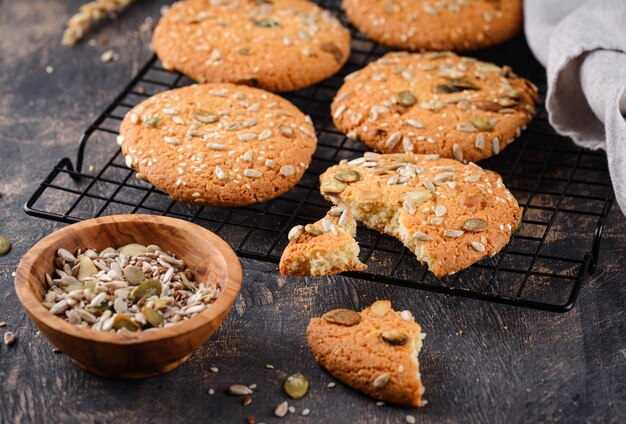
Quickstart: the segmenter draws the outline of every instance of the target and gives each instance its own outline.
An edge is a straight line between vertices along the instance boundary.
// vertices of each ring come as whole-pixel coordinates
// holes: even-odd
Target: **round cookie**
[[[305,0],[189,0],[175,4],[159,22],[154,32],[152,42],[158,56],[165,68],[179,71],[199,82],[227,82],[256,86],[273,91],[288,91],[308,86],[330,77],[340,69],[349,57],[351,40],[349,33],[332,14]]]
[[[523,21],[522,0],[464,0],[444,2],[436,0],[343,0],[343,7],[349,20],[362,32],[377,42],[393,48],[405,50],[451,50],[460,51],[477,49],[499,44],[513,37],[521,29]]]
[[[455,273],[488,256],[493,256],[502,249],[519,226],[522,210],[497,173],[483,169],[473,163],[465,165],[455,160],[440,158],[436,155],[398,154],[380,154],[369,152],[362,157],[328,168],[320,177],[320,191],[325,198],[338,206],[345,207],[355,219],[374,229],[397,238],[437,277]]]
[[[137,176],[150,182],[176,200],[187,203],[227,206],[251,204],[275,198],[290,189],[299,181],[309,164],[317,143],[315,131],[310,119],[287,100],[259,89],[231,84],[207,84],[186,87],[163,92],[149,98],[129,111],[122,122],[118,139],[127,165],[138,172]]]
[[[336,127],[353,139],[359,139],[380,152],[405,152],[437,154],[463,161],[478,161],[498,153],[514,140],[532,119],[538,98],[537,89],[532,83],[515,75],[509,67],[503,67],[446,52],[431,52],[419,54],[390,53],[347,77],[332,103],[332,116]]]

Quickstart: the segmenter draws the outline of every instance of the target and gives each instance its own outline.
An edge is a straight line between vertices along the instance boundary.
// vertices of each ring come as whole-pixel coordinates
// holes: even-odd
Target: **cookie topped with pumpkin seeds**
[[[410,250],[438,277],[458,272],[485,257],[494,255],[507,244],[512,234],[517,230],[521,218],[522,210],[497,173],[483,169],[473,163],[465,164],[451,159],[441,158],[437,155],[365,153],[365,156],[332,167],[320,176],[320,191],[326,199],[350,212],[354,218],[372,228],[397,238]]]
[[[154,32],[152,43],[160,60],[165,68],[178,71],[199,82],[227,82],[256,86],[273,91],[289,91],[308,86],[327,78],[337,72],[349,58],[351,38],[350,34],[331,13],[322,9],[313,3],[305,0],[187,0],[173,5],[169,11],[159,22]]]
[[[186,87],[162,92],[147,99],[129,111],[122,122],[118,139],[126,164],[137,172],[138,178],[147,180],[176,200],[187,203],[224,206],[243,205],[269,200],[287,191],[299,181],[307,168],[317,144],[315,130],[310,119],[288,101],[277,95],[255,88],[230,84],[206,84]]]
[[[483,48],[501,43],[511,38],[521,30],[523,18],[522,0],[460,0],[452,1],[430,0],[343,0],[343,7],[349,20],[362,32],[377,42],[396,49],[417,51],[422,50],[452,50],[459,51]]]
[[[536,87],[530,82],[515,75],[511,69],[446,52],[430,52],[420,54],[390,53],[347,77],[332,103],[332,114],[335,125],[351,139],[362,141],[378,151],[386,153],[397,152],[435,154],[465,162],[475,162],[499,153],[518,136],[533,118],[538,97]]]
[[[307,339],[308,345],[316,361],[332,375],[344,383],[376,399],[404,406],[419,407],[426,405],[427,401],[422,398],[425,390],[421,381],[420,368],[418,358],[425,335],[409,310],[393,311],[391,302],[387,300],[379,300],[360,312],[348,309],[337,309],[329,311],[320,317],[311,319],[307,328]]]

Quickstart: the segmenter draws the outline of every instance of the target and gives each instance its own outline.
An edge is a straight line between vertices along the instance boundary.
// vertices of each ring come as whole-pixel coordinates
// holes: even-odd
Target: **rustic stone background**
[[[52,345],[36,331],[16,299],[11,275],[24,251],[61,224],[25,216],[22,206],[60,157],[73,156],[81,133],[127,82],[150,55],[147,36],[134,36],[146,16],[157,18],[162,1],[137,1],[116,21],[105,20],[99,27],[94,48],[82,43],[72,50],[59,45],[64,21],[79,7],[80,1],[44,0],[0,0],[0,232],[13,242],[13,251],[0,259],[0,319],[19,339],[11,348],[0,344],[0,422],[157,422],[172,421],[243,422],[248,415],[254,415],[258,422],[272,422],[274,406],[286,399],[280,388],[285,377],[299,370],[311,380],[311,392],[303,399],[291,402],[299,412],[286,418],[294,422],[404,422],[406,414],[416,415],[418,422],[624,422],[626,415],[626,353],[625,336],[626,220],[615,205],[605,228],[598,272],[585,282],[575,310],[565,314],[553,314],[433,294],[341,277],[318,280],[284,279],[273,266],[244,260],[244,285],[234,309],[222,328],[184,365],[165,375],[140,381],[116,381],[93,376],[70,364],[65,355],[52,353]],[[362,308],[380,298],[392,299],[396,309],[411,309],[428,334],[420,360],[429,406],[415,411],[390,406],[376,407],[375,402],[340,384],[333,390],[325,386],[333,379],[316,365],[306,347],[304,333],[308,319],[335,307]],[[242,407],[239,399],[223,394],[227,386],[257,383],[252,405]],[[110,48],[120,54],[119,62],[100,64],[100,55]],[[310,417],[299,416],[304,407],[312,410]],[[216,375],[208,370],[212,365],[221,368]],[[54,73],[46,74],[45,66],[53,66]],[[206,395],[209,388],[217,390],[214,396]],[[271,362],[277,370],[264,369]]]

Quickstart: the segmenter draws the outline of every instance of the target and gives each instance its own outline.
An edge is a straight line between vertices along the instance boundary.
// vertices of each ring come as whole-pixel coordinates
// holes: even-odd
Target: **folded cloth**
[[[607,153],[609,169],[617,201],[625,215],[626,212],[626,0],[525,0],[525,31],[531,49],[539,61],[547,67],[548,92],[546,98],[546,106],[551,124],[561,134],[571,137],[577,144],[590,149],[604,149]]]

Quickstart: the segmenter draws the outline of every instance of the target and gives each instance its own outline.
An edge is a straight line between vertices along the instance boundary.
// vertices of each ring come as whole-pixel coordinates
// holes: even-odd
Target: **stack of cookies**
[[[336,127],[351,140],[367,144],[374,151],[328,168],[320,177],[320,193],[335,206],[319,221],[292,228],[279,267],[284,275],[315,276],[367,269],[357,256],[356,221],[401,240],[437,277],[455,273],[503,248],[520,225],[522,210],[498,175],[474,163],[503,151],[533,119],[538,96],[536,87],[507,68],[449,52],[482,48],[508,40],[521,29],[522,0],[343,0],[346,15],[355,27],[377,42],[402,51],[391,53],[346,76],[332,103],[331,114]],[[131,109],[122,122],[118,139],[128,167],[176,200],[197,205],[238,206],[271,200],[296,186],[309,165],[317,145],[314,123],[293,104],[272,92],[290,91],[313,85],[337,73],[350,57],[351,34],[333,14],[306,0],[189,0],[175,4],[154,30],[153,45],[164,67],[183,73],[200,84],[159,93]],[[385,300],[363,311],[336,310],[310,322],[307,339],[316,359],[336,377],[375,398],[410,406],[424,406],[417,356],[423,336],[409,311],[395,312]],[[367,373],[361,373],[363,357],[374,362]],[[350,349],[359,340],[360,356]]]

